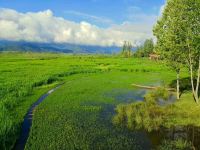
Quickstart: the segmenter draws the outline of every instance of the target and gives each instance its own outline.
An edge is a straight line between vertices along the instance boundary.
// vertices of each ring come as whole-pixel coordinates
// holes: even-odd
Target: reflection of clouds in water
[[[146,94],[146,90],[135,90],[133,91],[129,91],[125,93],[120,93],[117,95],[115,97],[116,100],[121,102],[128,103],[138,101],[143,101],[144,99],[144,95]]]
[[[123,89],[113,89],[111,92],[107,93],[105,93],[106,98],[107,97],[111,97],[114,98],[117,102],[124,103],[130,103],[138,101],[142,101],[144,100],[144,96],[147,92],[147,90],[143,89],[135,89],[131,90]]]
[[[161,98],[159,98],[157,102],[159,104],[157,105],[164,106],[169,105],[175,103],[176,102],[176,98],[175,95],[171,94],[167,100],[165,100]]]
[[[152,145],[151,146],[151,142],[147,136],[146,132],[142,131],[131,131],[126,128],[117,128],[113,125],[112,120],[113,117],[115,113],[116,103],[113,104],[114,103],[107,103],[99,101],[91,101],[93,100],[81,103],[81,106],[101,106],[102,109],[99,112],[96,122],[102,123],[105,128],[109,129],[109,132],[111,133],[105,136],[109,136],[110,134],[114,134],[118,137],[129,137],[127,138],[132,141],[129,143],[134,145],[135,143],[135,141],[140,148],[141,149],[150,149]],[[133,96],[135,96],[133,90],[126,91],[128,90],[126,89],[115,89],[110,92],[106,93],[104,93],[104,96],[108,98],[114,98],[118,95],[122,95],[121,100],[124,99],[125,99],[123,102],[126,102],[128,96],[132,101],[130,102],[134,102]],[[136,95],[144,95],[145,91],[146,90],[134,90]],[[121,103],[122,101],[118,101],[117,103]],[[134,139],[134,143],[133,141]]]

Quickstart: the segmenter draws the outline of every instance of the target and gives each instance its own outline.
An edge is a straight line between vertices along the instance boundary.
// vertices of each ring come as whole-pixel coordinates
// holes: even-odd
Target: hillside
[[[6,41],[2,40],[1,42],[0,40],[0,51],[24,51],[43,52],[52,52],[71,53],[92,53],[107,54],[118,53],[121,49],[121,47],[113,46],[106,47],[100,46],[82,45],[73,44],[65,43],[58,44],[56,43],[44,43],[26,42],[22,41],[18,42],[14,41]],[[132,49],[135,50],[135,48]]]

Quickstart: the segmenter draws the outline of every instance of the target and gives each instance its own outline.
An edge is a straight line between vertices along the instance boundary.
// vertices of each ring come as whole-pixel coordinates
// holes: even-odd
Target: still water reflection
[[[153,131],[155,132],[148,133],[148,136],[151,141],[153,146],[156,147],[160,145],[164,140],[171,141],[175,141],[181,139],[184,141],[186,141],[192,145],[196,150],[200,150],[200,128],[192,126],[186,126],[184,127],[178,126],[168,129],[164,128],[162,128],[158,131]]]

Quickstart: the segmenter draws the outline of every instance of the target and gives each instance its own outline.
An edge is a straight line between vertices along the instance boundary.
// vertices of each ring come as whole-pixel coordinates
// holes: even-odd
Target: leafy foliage
[[[179,74],[181,66],[187,64],[187,66],[190,71],[192,90],[195,100],[198,104],[199,95],[198,92],[200,76],[200,53],[199,49],[200,45],[199,43],[200,39],[199,37],[200,33],[200,17],[199,19],[200,13],[200,2],[196,0],[168,0],[162,16],[158,21],[154,28],[154,34],[157,38],[156,48],[167,61],[169,65],[176,71],[177,75],[177,91],[179,87]],[[197,77],[196,82],[197,80],[196,89],[194,86],[194,77]],[[177,97],[179,97],[178,94],[180,93],[177,93]]]
[[[139,57],[149,57],[149,54],[152,54],[154,51],[154,46],[153,39],[147,39],[142,46],[138,47],[137,51],[134,53],[134,56]]]

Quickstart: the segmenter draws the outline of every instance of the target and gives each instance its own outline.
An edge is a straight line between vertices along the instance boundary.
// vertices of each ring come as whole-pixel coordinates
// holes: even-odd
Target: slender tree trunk
[[[179,83],[180,77],[180,70],[177,70],[177,98],[179,101],[180,97],[180,87]]]
[[[193,95],[195,92],[193,79],[193,67],[191,63],[190,66],[190,76],[192,89]]]
[[[190,73],[191,83],[193,96],[195,100],[195,101],[198,105],[199,101],[197,93],[198,95],[198,92],[196,91],[198,87],[198,83],[196,89],[194,88],[194,84],[193,69],[193,62],[190,49],[189,43],[188,43],[189,57],[189,63]]]
[[[200,75],[200,56],[199,58],[199,63],[198,70],[197,75],[198,73],[197,77],[196,90],[196,96],[199,97],[199,89]]]
[[[194,65],[190,64],[190,75],[192,88],[192,92],[196,103],[198,104],[199,103],[198,96],[196,94],[196,90],[194,88],[194,83],[193,70],[193,66]]]

